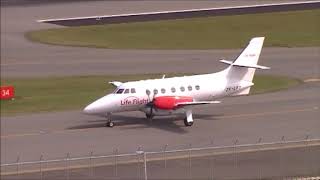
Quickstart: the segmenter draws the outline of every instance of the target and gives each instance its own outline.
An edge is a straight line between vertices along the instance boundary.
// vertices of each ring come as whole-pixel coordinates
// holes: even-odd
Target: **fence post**
[[[191,172],[192,166],[191,153],[192,144],[190,142],[189,147],[189,174],[188,172],[189,176],[189,179],[193,179],[191,178],[192,174]]]
[[[93,158],[93,151],[90,152],[89,163],[89,167],[90,165],[89,171],[89,175],[92,179],[93,175],[93,169],[94,165],[93,167],[93,161],[92,163],[93,159],[92,156]]]
[[[284,179],[284,176],[285,172],[284,174],[282,166],[283,162],[283,156],[282,152],[283,150],[282,149],[285,143],[285,136],[282,136],[281,139],[282,148],[279,149],[280,153],[279,151],[280,156],[279,159],[280,162],[279,163],[280,175],[281,179]]]
[[[210,160],[210,164],[209,162],[210,166],[210,173],[209,173],[211,176],[211,178],[208,178],[213,180],[214,178],[214,149],[212,149],[211,157],[209,158]],[[214,146],[214,142],[212,139],[210,144],[212,148]]]
[[[259,180],[263,179],[262,178],[262,166],[263,164],[262,161],[259,167]],[[257,141],[258,146],[261,146],[259,144],[262,142],[262,138],[261,137],[258,139],[258,143]],[[260,147],[259,150],[261,150]]]
[[[17,164],[16,169],[16,173],[19,179],[19,165],[20,159],[20,155],[18,155],[17,158],[16,162]]]
[[[144,157],[144,176],[145,178],[143,179],[147,180],[148,179],[147,176],[147,165],[146,152],[143,153]]]
[[[117,161],[118,155],[118,150],[117,147],[114,151],[114,158],[115,156],[114,163],[115,167],[114,170],[114,174],[116,178],[118,174],[117,171],[118,173],[117,167],[117,163],[118,159]]]
[[[143,147],[139,146],[137,151],[136,151],[138,159],[138,164],[137,162],[138,168],[138,179],[141,179],[142,178],[141,173],[141,169],[140,165],[141,167],[140,163],[141,163],[140,157],[143,151],[142,152],[142,148]]]
[[[69,166],[68,162],[69,164],[69,159],[70,155],[71,154],[67,153],[66,160],[66,164],[64,165],[66,165],[65,169],[66,173],[66,176],[67,180],[69,180]]]
[[[168,145],[167,143],[164,148],[164,152],[163,150],[164,156],[164,167],[166,170],[167,166],[166,157],[166,153]]]
[[[304,157],[309,157],[307,156],[308,154],[308,145],[309,135],[306,135],[305,140],[306,140],[305,145],[305,152],[306,156]],[[312,166],[309,167],[311,168],[308,168],[308,162],[307,158],[303,158],[305,159],[305,170],[306,170],[305,174],[312,174],[312,170],[311,173],[306,172],[308,171],[308,169],[312,169]]]
[[[168,145],[167,143],[164,147],[163,153],[164,161],[164,166],[165,170],[164,171],[165,175],[165,179],[167,179],[167,162],[166,153]]]
[[[42,154],[40,157],[40,167],[39,165],[40,171],[40,179],[42,180],[43,178],[42,166],[43,156]]]
[[[234,142],[234,168],[236,169],[238,164],[237,163],[237,151],[236,151],[238,140],[237,138]]]

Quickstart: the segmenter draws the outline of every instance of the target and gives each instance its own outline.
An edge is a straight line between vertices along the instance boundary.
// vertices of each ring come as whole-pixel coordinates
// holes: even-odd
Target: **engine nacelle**
[[[193,101],[192,97],[184,96],[163,96],[159,97],[155,97],[153,101],[154,106],[159,109],[168,110],[172,110],[176,108],[179,103],[186,102],[191,102]]]

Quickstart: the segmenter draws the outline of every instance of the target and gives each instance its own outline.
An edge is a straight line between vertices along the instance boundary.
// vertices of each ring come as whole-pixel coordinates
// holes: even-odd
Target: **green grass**
[[[114,89],[108,82],[113,80],[126,81],[151,78],[160,78],[162,75],[124,75],[122,76],[90,76],[74,77],[52,78],[14,79],[2,80],[0,85],[11,85],[15,86],[16,96],[14,100],[1,100],[1,116],[10,116],[25,113],[32,113],[47,112],[67,110],[82,109],[86,105],[96,99],[110,92]],[[255,85],[252,90],[253,93],[263,93],[277,90],[290,87],[299,83],[299,81],[297,80],[284,77],[268,76],[257,76],[254,80]]]
[[[282,76],[261,75],[260,75],[255,75],[253,81],[254,85],[250,92],[250,94],[259,94],[264,93],[277,91],[282,89],[286,89],[297,85],[302,82],[300,80]]]
[[[36,31],[27,33],[26,37],[32,40],[44,43],[60,45],[93,47],[119,49],[201,49],[224,48],[239,48],[245,46],[250,38],[257,36],[266,36],[265,46],[286,47],[295,47],[320,46],[320,25],[319,21],[320,15],[320,10],[307,10],[305,11],[296,11],[276,13],[253,14],[245,15],[227,16],[171,20],[148,22],[131,23],[104,25],[52,29]]]

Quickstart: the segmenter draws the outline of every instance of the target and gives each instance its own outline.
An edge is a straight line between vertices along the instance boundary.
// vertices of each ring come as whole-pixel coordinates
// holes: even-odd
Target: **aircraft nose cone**
[[[95,101],[84,108],[83,111],[86,114],[97,115],[101,115],[106,114],[106,113],[111,111],[112,103],[112,98],[108,95],[106,96],[101,98]]]
[[[94,104],[90,104],[84,108],[83,111],[85,114],[93,114],[94,113],[96,108],[92,105]]]
[[[83,111],[86,114],[98,114],[102,113],[102,112],[104,108],[103,103],[102,105],[100,101],[96,101],[92,103],[85,107]]]

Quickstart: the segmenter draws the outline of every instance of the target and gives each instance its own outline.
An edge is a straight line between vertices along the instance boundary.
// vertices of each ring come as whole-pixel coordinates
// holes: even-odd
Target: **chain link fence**
[[[113,154],[100,156],[95,155],[91,151],[87,157],[71,157],[70,153],[66,154],[65,158],[59,159],[47,160],[42,154],[37,161],[21,162],[19,155],[14,163],[1,164],[1,179],[37,179],[41,180],[48,179],[139,179],[225,179],[281,179],[297,177],[314,177],[320,175],[320,139],[311,139],[307,135],[304,139],[293,141],[286,141],[284,136],[279,142],[264,143],[260,137],[255,144],[240,144],[238,140],[234,140],[232,144],[227,146],[214,146],[213,141],[209,147],[194,148],[190,143],[186,149],[170,150],[168,145],[164,145],[162,150],[154,152],[145,152],[142,147],[139,147],[136,152],[129,154],[119,154],[119,149],[114,149]]]

